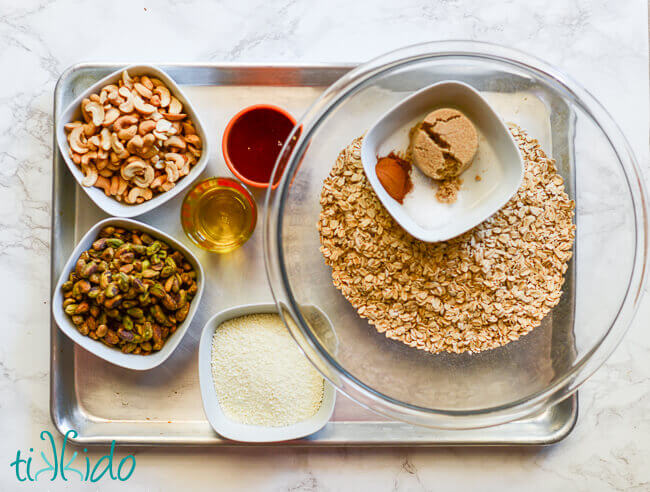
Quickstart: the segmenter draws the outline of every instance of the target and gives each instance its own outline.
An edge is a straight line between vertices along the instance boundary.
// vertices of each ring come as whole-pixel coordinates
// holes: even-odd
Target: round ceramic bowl
[[[52,298],[52,308],[53,316],[59,328],[73,341],[91,353],[115,365],[138,371],[153,369],[164,362],[178,346],[189,327],[195,315],[202,297],[204,286],[204,275],[203,270],[196,256],[186,247],[171,236],[153,227],[131,219],[109,218],[100,221],[92,227],[81,239],[70,256],[64,267],[54,290]],[[96,239],[98,234],[103,228],[111,225],[131,229],[137,229],[165,242],[180,252],[192,266],[197,274],[196,280],[198,289],[196,294],[191,303],[187,317],[167,340],[161,350],[145,356],[141,355],[125,353],[118,349],[110,347],[101,342],[81,334],[64,311],[62,306],[63,302],[62,286],[68,279],[70,272],[74,269],[78,259],[82,252],[88,250]]]
[[[205,127],[192,104],[172,78],[160,69],[152,65],[130,65],[107,76],[93,84],[70,103],[60,116],[58,126],[55,130],[60,151],[71,173],[84,191],[95,204],[109,215],[121,217],[134,217],[148,212],[163,204],[180,193],[192,183],[204,170],[211,152],[211,142],[206,132]],[[84,177],[80,167],[75,164],[69,154],[69,145],[64,127],[69,122],[82,119],[80,106],[83,99],[100,92],[101,88],[108,84],[116,83],[125,69],[132,76],[148,75],[162,80],[170,91],[183,105],[183,110],[193,122],[196,130],[202,141],[202,154],[187,176],[179,180],[174,188],[140,204],[131,205],[115,200],[112,196],[107,196],[102,189],[95,187],[86,187],[81,184]]]
[[[295,322],[291,333],[316,367],[346,395],[381,414],[424,426],[455,429],[491,426],[529,416],[570,396],[607,358],[625,335],[638,307],[646,274],[647,246],[647,222],[646,195],[639,167],[625,137],[605,109],[575,81],[542,61],[511,49],[476,42],[437,42],[413,46],[387,54],[351,71],[326,91],[296,125],[302,132],[284,148],[275,167],[284,171],[276,189],[267,190],[264,241],[268,276],[279,310]],[[426,86],[449,79],[467,83],[487,98],[503,120],[516,122],[531,134],[554,159],[570,196],[576,201],[576,242],[559,303],[544,319],[541,325],[525,336],[502,347],[473,354],[425,353],[386,338],[360,317],[332,283],[331,271],[319,251],[320,242],[317,227],[321,187],[339,152],[354,139],[362,135],[392,106]],[[304,305],[316,305],[330,318],[341,348],[335,354],[321,343],[305,320]]]
[[[280,427],[272,427],[239,423],[232,420],[226,416],[221,408],[214,386],[211,363],[212,351],[212,342],[215,331],[222,323],[228,320],[245,315],[265,313],[278,313],[275,304],[251,304],[227,309],[215,314],[204,326],[200,339],[198,364],[200,387],[204,410],[210,424],[217,433],[228,439],[245,442],[275,442],[296,439],[310,435],[321,429],[329,420],[333,412],[336,398],[336,390],[329,382],[325,381],[323,400],[319,409],[311,418],[291,425]],[[330,322],[324,315],[312,306],[306,306],[305,310],[310,319],[324,320],[324,332],[321,341],[332,349],[336,351],[336,343],[330,343],[333,339],[328,337],[329,329],[326,325]]]

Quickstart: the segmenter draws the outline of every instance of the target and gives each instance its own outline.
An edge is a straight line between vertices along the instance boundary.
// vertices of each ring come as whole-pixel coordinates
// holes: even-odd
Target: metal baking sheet
[[[109,364],[74,344],[51,322],[51,416],[54,424],[61,433],[74,429],[79,435],[73,441],[86,445],[111,443],[134,445],[185,445],[238,446],[245,445],[220,438],[210,427],[203,412],[198,382],[197,353],[200,332],[206,320],[217,311],[238,304],[272,301],[263,266],[261,227],[259,223],[253,238],[240,249],[224,257],[199,251],[184,237],[179,220],[180,196],[156,210],[137,218],[175,236],[196,250],[209,278],[202,304],[188,332],[172,357],[159,368],[141,373],[129,371]],[[229,117],[246,105],[263,102],[277,104],[299,117],[324,89],[352,68],[348,65],[166,65],[162,66],[183,88],[204,119],[209,134],[218,142]],[[285,446],[393,446],[506,445],[541,445],[559,441],[570,433],[577,419],[577,395],[533,417],[486,429],[456,431],[428,429],[386,419],[367,410],[339,393],[333,418],[322,430],[306,438],[281,444]],[[55,141],[53,157],[53,177],[51,262],[51,284],[53,288],[65,262],[79,238],[96,222],[105,216],[78,187],[66,168]],[[530,121],[529,125],[539,125],[543,147],[552,154],[572,188],[572,123],[567,108],[539,93],[537,99],[546,107],[548,120]],[[56,87],[54,101],[54,125],[67,104],[86,87],[124,64],[83,64],[72,67],[62,75]],[[217,146],[205,172],[206,176],[229,174]],[[562,302],[558,308],[573,312],[573,273],[569,270]],[[571,329],[553,330],[553,343],[573,346]],[[254,191],[259,206],[263,206],[264,192]],[[519,87],[531,94],[535,95],[535,87]],[[490,92],[503,90],[493,85],[485,89]]]

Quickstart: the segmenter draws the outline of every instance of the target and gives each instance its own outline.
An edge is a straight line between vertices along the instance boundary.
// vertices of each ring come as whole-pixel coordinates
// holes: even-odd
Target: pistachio
[[[177,322],[183,322],[186,318],[189,312],[190,304],[186,303],[175,312],[175,317]]]
[[[149,292],[154,296],[158,298],[163,298],[166,294],[165,290],[161,284],[160,283],[156,283],[150,287]]]
[[[123,295],[116,295],[113,297],[105,300],[104,303],[104,307],[110,310],[114,309],[120,306],[121,303],[123,299]]]
[[[74,314],[78,315],[87,313],[89,311],[90,307],[88,303],[84,301],[77,305],[76,310],[75,308]]]
[[[73,302],[64,307],[64,311],[66,314],[71,316],[74,315],[78,305],[74,303],[74,299]]]
[[[144,317],[144,313],[142,309],[140,308],[131,308],[127,310],[127,314],[132,317],[138,319],[140,319]]]
[[[132,353],[137,347],[137,345],[133,343],[125,343],[121,348],[122,352],[127,353]]]
[[[96,332],[97,336],[101,338],[105,336],[107,332],[108,329],[106,324],[101,324],[97,326]]]
[[[92,247],[94,250],[99,251],[104,250],[107,246],[107,242],[106,238],[99,238],[99,239],[94,242],[93,241]]]
[[[185,320],[189,312],[191,299],[197,290],[196,274],[184,257],[164,242],[138,231],[109,226],[101,230],[92,247],[80,255],[68,279],[62,286],[64,311],[83,335],[120,349],[126,353],[145,355],[162,348],[167,338],[177,330],[179,323]]]
[[[108,246],[110,246],[112,248],[117,248],[123,244],[124,244],[124,241],[122,239],[116,238],[108,238],[107,241]]]
[[[114,297],[117,296],[120,290],[117,284],[115,283],[110,283],[106,288],[104,291],[105,296],[109,299]]]

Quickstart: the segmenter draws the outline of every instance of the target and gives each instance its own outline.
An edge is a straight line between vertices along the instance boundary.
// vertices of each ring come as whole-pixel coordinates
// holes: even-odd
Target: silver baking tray
[[[242,446],[219,437],[209,426],[202,408],[197,369],[197,351],[201,329],[209,317],[219,310],[238,304],[272,302],[263,264],[261,223],[250,241],[226,257],[199,251],[184,236],[178,219],[182,196],[178,196],[157,210],[138,217],[184,242],[196,252],[206,272],[207,283],[201,306],[181,344],[169,360],[156,369],[140,373],[113,366],[74,344],[51,322],[51,418],[61,434],[73,429],[79,434],[73,441],[84,445],[116,443],[126,445],[181,445]],[[353,67],[349,65],[306,65],[173,64],[160,66],[181,85],[204,119],[209,133],[218,143],[229,117],[246,105],[263,102],[278,104],[299,117],[324,89]],[[577,395],[533,417],[486,429],[456,431],[421,428],[383,418],[365,409],[340,393],[330,422],[319,432],[306,438],[281,444],[285,446],[438,446],[461,445],[539,445],[557,442],[570,433],[577,419]],[[53,156],[52,234],[51,241],[51,284],[53,288],[65,262],[79,238],[95,223],[105,216],[78,187],[66,167],[55,141]],[[530,114],[525,125],[537,125],[548,134],[543,144],[556,160],[573,196],[573,133],[572,116],[566,107],[523,80],[501,80],[484,78],[475,82],[482,90],[514,94],[523,91],[538,98],[545,110],[543,115]],[[89,85],[126,64],[81,64],[70,68],[59,78],[54,97],[54,126],[66,105]],[[556,308],[564,311],[562,318],[572,321],[562,326],[553,325],[552,315],[547,318],[551,343],[563,346],[568,358],[572,356],[573,336],[574,272],[568,271],[562,303]],[[229,175],[217,145],[217,151],[210,157],[205,176]],[[264,193],[254,192],[259,207],[263,206]],[[382,101],[388,108],[393,101]]]

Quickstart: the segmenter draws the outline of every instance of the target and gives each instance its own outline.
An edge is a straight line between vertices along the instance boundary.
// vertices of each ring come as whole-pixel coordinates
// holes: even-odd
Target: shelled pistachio
[[[62,286],[64,311],[82,334],[128,353],[147,355],[162,348],[169,337],[186,318],[193,298],[197,291],[196,273],[183,255],[164,242],[140,231],[110,226],[103,228],[90,249],[82,253],[68,279]]]

